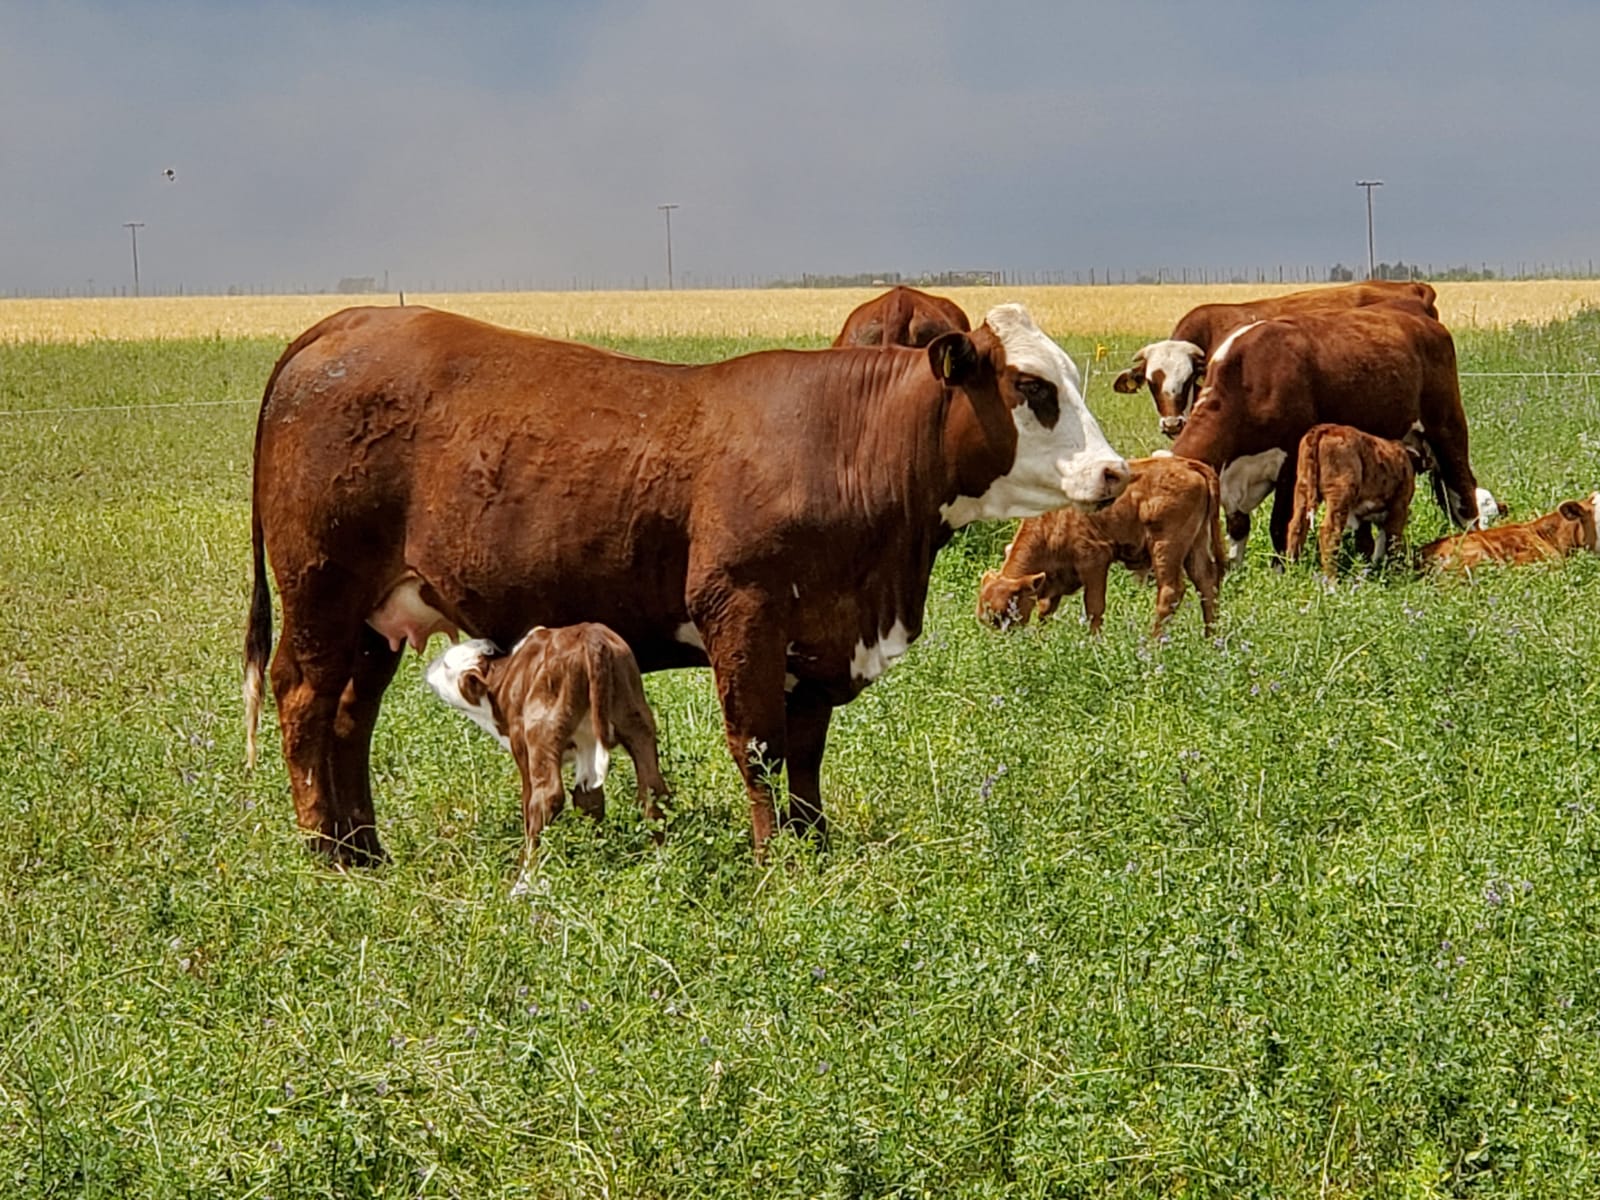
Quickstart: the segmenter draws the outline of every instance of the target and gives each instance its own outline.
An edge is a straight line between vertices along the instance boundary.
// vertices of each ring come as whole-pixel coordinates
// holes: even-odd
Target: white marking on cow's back
[[[1070,357],[1037,327],[1023,305],[1007,304],[990,309],[985,322],[1003,344],[1006,366],[1053,383],[1057,392],[1059,415],[1054,425],[1047,428],[1025,403],[1011,410],[1018,437],[1015,458],[1008,472],[992,482],[980,497],[961,496],[941,507],[940,516],[954,529],[976,520],[1036,516],[1073,503],[1087,508],[1108,499],[1105,472],[1109,469],[1127,470],[1125,461],[1111,447],[1083,401],[1078,370]]]
[[[699,649],[703,651],[707,648],[696,626],[691,623],[685,622],[677,627],[674,636],[676,641]]]
[[[1213,388],[1209,380],[1215,379],[1215,373],[1241,336],[1264,322],[1256,321],[1239,327],[1229,333],[1211,356],[1207,368],[1208,382],[1195,399],[1194,408],[1197,409],[1210,398]]]
[[[851,676],[870,683],[884,673],[892,664],[906,653],[910,643],[909,632],[901,620],[896,619],[895,624],[870,647],[862,640],[857,642],[851,663]]]

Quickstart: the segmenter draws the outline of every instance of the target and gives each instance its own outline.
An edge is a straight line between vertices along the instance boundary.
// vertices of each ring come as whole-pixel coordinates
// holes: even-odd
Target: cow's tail
[[[1319,461],[1318,448],[1321,438],[1315,433],[1310,432],[1300,440],[1297,461],[1297,477],[1292,512],[1289,525],[1289,546],[1291,557],[1297,557],[1307,535],[1311,515],[1315,510],[1320,493]]]

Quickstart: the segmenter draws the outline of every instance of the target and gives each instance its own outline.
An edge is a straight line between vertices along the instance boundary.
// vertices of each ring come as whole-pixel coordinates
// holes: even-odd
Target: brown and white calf
[[[978,619],[999,629],[1026,623],[1036,607],[1041,619],[1051,613],[1061,598],[1083,588],[1085,609],[1092,631],[1099,633],[1105,609],[1109,565],[1118,561],[1143,578],[1153,575],[1158,586],[1153,634],[1158,634],[1183,598],[1185,571],[1200,593],[1205,628],[1209,632],[1215,620],[1219,585],[1225,562],[1220,524],[1220,486],[1215,470],[1196,460],[1162,456],[1131,461],[1132,478],[1124,492],[1109,506],[1092,514],[1063,509],[1023,521],[999,571],[985,571],[980,582]]]
[[[515,896],[527,889],[542,828],[561,810],[565,799],[562,770],[567,761],[574,766],[573,801],[578,808],[598,820],[604,816],[604,785],[612,748],[620,743],[633,759],[641,807],[647,821],[659,822],[662,814],[657,802],[669,794],[659,769],[655,722],[644,693],[640,669],[628,645],[605,625],[585,623],[554,629],[535,627],[506,654],[490,641],[479,639],[453,646],[428,665],[425,680],[442,701],[463,712],[512,751],[521,776],[525,842]],[[659,824],[652,835],[661,841]]]
[[[1306,432],[1299,444],[1294,504],[1288,532],[1287,556],[1297,561],[1310,530],[1313,513],[1321,502],[1327,505],[1318,538],[1322,571],[1329,580],[1335,577],[1337,553],[1344,533],[1356,531],[1360,542],[1364,526],[1377,526],[1371,556],[1374,566],[1383,563],[1390,542],[1403,539],[1415,486],[1416,453],[1407,444],[1372,435],[1345,425],[1318,424]]]
[[[1423,566],[1446,570],[1469,571],[1486,563],[1524,564],[1561,558],[1581,551],[1600,552],[1600,543],[1597,539],[1596,514],[1600,509],[1600,491],[1580,500],[1566,500],[1554,511],[1525,522],[1474,530],[1428,543],[1419,550],[1419,561]]]

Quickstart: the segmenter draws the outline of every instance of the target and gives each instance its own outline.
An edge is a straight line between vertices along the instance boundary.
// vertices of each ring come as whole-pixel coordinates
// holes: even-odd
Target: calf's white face
[[[485,639],[474,639],[451,647],[431,662],[425,671],[425,679],[429,687],[447,704],[465,714],[497,739],[503,747],[509,749],[509,741],[499,729],[484,683],[484,671],[489,660],[499,656],[498,646]]]
[[[1078,371],[1069,356],[1037,327],[1022,305],[1008,304],[991,309],[985,322],[1003,344],[1006,369],[1017,372],[1026,387],[1028,378],[1052,385],[1059,411],[1055,422],[1047,424],[1026,402],[1011,409],[1018,437],[1014,465],[979,497],[960,497],[940,510],[945,522],[955,529],[974,520],[1037,516],[1067,505],[1093,510],[1115,498],[1125,488],[1130,472],[1125,460],[1112,449],[1083,401]]]

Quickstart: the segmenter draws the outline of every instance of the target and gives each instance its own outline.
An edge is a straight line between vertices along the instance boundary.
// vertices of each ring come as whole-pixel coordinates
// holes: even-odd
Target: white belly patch
[[[851,662],[851,673],[853,677],[870,683],[884,673],[892,664],[906,653],[910,643],[909,633],[902,622],[897,619],[892,628],[870,647],[864,641],[858,641]]]
[[[1238,458],[1227,463],[1220,474],[1222,508],[1228,513],[1248,513],[1253,511],[1273,489],[1287,453],[1280,448]]]

